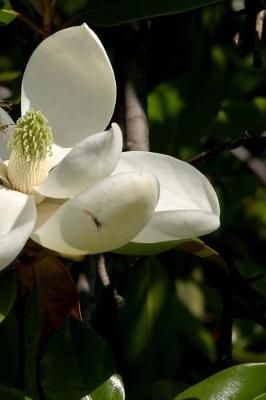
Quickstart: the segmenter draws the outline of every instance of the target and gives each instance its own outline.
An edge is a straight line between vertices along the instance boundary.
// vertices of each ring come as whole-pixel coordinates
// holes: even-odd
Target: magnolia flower
[[[62,253],[74,255],[107,251],[127,243],[141,230],[151,217],[158,200],[159,192],[158,182],[152,174],[140,171],[111,175],[119,159],[122,149],[122,136],[119,127],[114,123],[109,131],[103,132],[112,116],[116,95],[116,86],[112,68],[103,46],[95,34],[85,24],[79,27],[73,27],[58,32],[48,38],[39,45],[29,60],[23,77],[21,96],[21,116],[16,125],[2,108],[0,114],[1,124],[0,153],[0,171],[0,270],[8,265],[20,252],[29,237],[44,246]]]
[[[141,152],[122,153],[122,135],[118,125],[113,124],[108,131],[104,131],[110,120],[115,105],[116,89],[112,67],[101,43],[95,34],[84,24],[79,27],[74,27],[59,31],[42,42],[33,53],[27,65],[22,81],[21,102],[22,117],[15,124],[4,110],[0,109],[0,120],[2,128],[0,139],[0,194],[0,270],[9,264],[22,249],[29,237],[45,247],[69,255],[92,254],[116,249],[133,240],[138,243],[150,243],[180,239],[208,233],[219,226],[219,206],[215,192],[205,177],[193,167],[181,161],[160,154]]]

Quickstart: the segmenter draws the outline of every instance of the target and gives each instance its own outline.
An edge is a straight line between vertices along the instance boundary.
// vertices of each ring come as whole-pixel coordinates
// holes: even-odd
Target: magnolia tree
[[[23,60],[23,78],[15,76],[17,85],[9,88],[7,83],[0,87],[2,95],[0,114],[0,266],[1,272],[0,331],[4,351],[0,357],[0,394],[3,399],[89,400],[152,399],[264,399],[266,389],[263,377],[266,367],[263,363],[240,364],[225,370],[232,364],[232,332],[234,317],[251,317],[241,311],[244,307],[255,310],[254,322],[265,325],[265,300],[231,263],[229,255],[224,257],[197,237],[215,232],[220,226],[220,207],[214,185],[217,167],[222,175],[225,167],[210,165],[204,168],[207,178],[193,163],[231,148],[234,155],[243,160],[243,153],[252,157],[242,141],[250,139],[249,135],[220,144],[185,162],[186,134],[180,152],[174,150],[180,139],[173,121],[183,127],[186,92],[191,89],[185,73],[177,70],[173,76],[177,81],[165,84],[165,71],[154,80],[163,83],[153,89],[148,86],[149,63],[155,62],[148,49],[154,38],[152,26],[167,17],[147,21],[141,19],[170,13],[177,14],[180,21],[187,8],[185,1],[164,6],[151,3],[111,5],[91,5],[84,1],[85,13],[78,15],[74,5],[57,5],[51,1],[38,1],[15,10],[7,1],[0,10],[2,24],[2,36],[7,35],[8,29],[34,32],[34,49],[28,60]],[[192,102],[187,124],[203,133],[194,139],[194,147],[199,146],[210,126],[218,125],[218,117],[228,119],[225,109],[214,108],[209,119],[202,122],[194,111]],[[211,1],[196,1],[188,8],[207,7],[187,14],[182,18],[204,20],[204,12],[225,12],[226,6],[206,7]],[[209,277],[203,277],[211,264],[223,298],[213,294],[213,307],[205,291]],[[97,23],[120,26],[100,30],[112,57],[111,62],[99,37],[86,23],[77,23],[84,16],[97,29]],[[218,69],[230,62],[229,55],[222,52],[218,40],[210,50]],[[197,348],[196,366],[182,372],[181,363],[193,363],[193,347]],[[257,167],[252,172],[263,181],[263,162],[257,159]],[[221,85],[216,71],[211,73],[212,90]],[[168,144],[164,153],[149,151],[149,131],[151,146],[158,150]],[[160,64],[162,48],[156,50],[156,63]],[[159,147],[153,139],[153,132],[159,132]],[[223,370],[194,386],[192,384],[218,371]],[[189,261],[188,275],[179,274]],[[205,327],[209,307],[211,328]],[[201,99],[198,103],[200,113],[206,113]],[[196,93],[203,92],[198,79]],[[215,324],[220,335],[216,344]],[[220,199],[224,196],[217,180]],[[29,19],[27,12],[32,12],[36,19]],[[72,13],[69,22],[63,13]],[[20,114],[15,106],[20,98]],[[18,56],[7,53],[11,61]],[[219,105],[224,107],[221,94]],[[205,366],[202,372],[199,362]]]

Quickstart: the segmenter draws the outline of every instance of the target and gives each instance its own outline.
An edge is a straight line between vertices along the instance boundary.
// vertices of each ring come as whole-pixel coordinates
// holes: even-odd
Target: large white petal
[[[22,110],[22,115],[30,108],[42,111],[46,116],[53,131],[55,143],[63,147],[72,147],[90,134],[104,130],[111,119],[115,103],[116,93],[116,88],[114,75],[111,65],[99,38],[84,24],[80,26],[68,28],[57,32],[46,39],[36,48],[28,63],[23,77],[21,102]]]
[[[112,124],[112,128],[108,131],[97,133],[88,137],[73,148],[67,156],[50,172],[48,177],[36,190],[40,193],[48,197],[63,198],[70,198],[82,191],[89,188],[102,178],[110,175],[114,169],[119,159],[122,149],[122,134],[118,124]]]
[[[219,227],[219,204],[216,193],[207,178],[195,168],[187,163],[169,156],[161,154],[145,152],[127,152],[122,154],[121,158],[113,174],[129,171],[140,170],[150,171],[158,178],[160,185],[160,198],[154,214],[151,220],[133,241],[141,243],[151,243],[189,238],[209,233]]]
[[[42,221],[37,221],[37,226],[31,238],[45,247],[66,254],[77,254],[105,252],[119,247],[129,242],[145,225],[151,217],[158,201],[159,193],[159,188],[157,180],[152,174],[131,172],[105,178],[96,184],[90,189],[80,194],[65,203],[59,208],[54,201],[56,211],[49,217],[50,210],[48,210],[46,222],[42,212]],[[38,208],[41,212],[42,203]]]
[[[13,261],[23,248],[33,229],[36,218],[36,208],[32,197],[22,193],[7,189],[3,187],[0,187],[0,271],[7,266]]]
[[[15,126],[15,124],[11,117],[9,115],[4,109],[0,107],[0,158],[3,160],[7,160],[9,157],[10,153],[10,149],[8,146],[8,141],[13,130]]]

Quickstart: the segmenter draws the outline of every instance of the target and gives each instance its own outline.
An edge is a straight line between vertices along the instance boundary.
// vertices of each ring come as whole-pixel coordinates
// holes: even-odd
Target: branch
[[[266,185],[266,165],[265,161],[264,161],[252,156],[248,149],[243,146],[239,146],[238,148],[234,149],[233,149],[229,152],[234,155],[237,158],[246,164],[249,169],[257,176],[264,185]]]
[[[149,130],[148,119],[146,113],[147,102],[146,101],[146,57],[147,45],[148,25],[147,21],[141,21],[127,25],[123,43],[122,44],[122,75],[124,91],[124,110],[125,114],[124,118],[126,138],[126,148],[129,150],[138,150],[149,151]]]
[[[220,144],[212,149],[205,151],[193,157],[187,161],[189,163],[194,164],[193,165],[206,160],[215,156],[223,151],[228,150],[234,149],[254,139],[253,135],[252,137],[248,132],[245,132],[244,135],[237,139],[231,140],[230,139]]]
[[[28,25],[31,29],[40,34],[43,36],[44,35],[44,31],[43,30],[39,25],[35,24],[35,22],[31,21],[28,17],[21,13],[16,11],[13,12],[16,14],[16,17]]]

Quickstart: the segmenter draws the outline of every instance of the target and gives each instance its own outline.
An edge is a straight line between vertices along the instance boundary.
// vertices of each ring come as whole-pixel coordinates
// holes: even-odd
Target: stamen
[[[10,147],[17,152],[17,154],[25,158],[29,162],[35,160],[42,160],[46,158],[47,154],[51,152],[53,142],[53,138],[51,129],[48,125],[48,121],[44,116],[41,111],[29,110],[24,116],[18,119],[14,132],[9,142]]]
[[[53,138],[51,129],[48,125],[48,121],[40,111],[29,110],[23,117],[19,118],[14,131],[9,142],[9,145],[12,149],[7,172],[9,180],[13,189],[26,193],[30,193],[33,187],[38,185],[48,176],[48,166],[47,157],[51,155],[52,146],[53,142]]]

